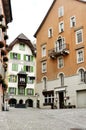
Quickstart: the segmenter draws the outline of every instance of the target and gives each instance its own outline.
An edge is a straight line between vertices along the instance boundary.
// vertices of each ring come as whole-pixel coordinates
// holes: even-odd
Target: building
[[[6,81],[6,76],[5,78],[7,67],[7,63],[8,59],[7,57],[7,53],[6,46],[7,48],[6,41],[8,38],[7,32],[8,26],[8,22],[9,24],[12,20],[12,16],[11,5],[10,0],[0,0],[0,110],[2,110],[2,106],[4,103],[4,94],[6,91],[7,84]]]
[[[61,108],[68,107],[70,104],[70,107],[86,107],[86,55],[86,21],[84,20],[86,15],[85,13],[86,11],[86,2],[82,0],[54,0],[45,17],[34,35],[37,40],[37,58],[36,62],[37,66],[37,78],[36,93],[38,93],[38,97],[40,105],[41,108],[45,107],[56,106],[57,108]]]
[[[21,103],[23,107],[26,107],[26,105],[31,107],[35,107],[36,102],[35,99],[35,88],[34,90],[35,84],[35,73],[36,69],[35,56],[35,47],[31,42],[25,35],[21,33],[8,47],[8,56],[9,60],[8,65],[8,90],[9,102],[10,106],[13,106],[20,107],[20,105]]]

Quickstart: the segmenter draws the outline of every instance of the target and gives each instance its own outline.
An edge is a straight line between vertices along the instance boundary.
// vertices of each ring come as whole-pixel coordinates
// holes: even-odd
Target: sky
[[[10,44],[16,37],[22,33],[30,40],[33,42],[36,39],[33,36],[37,30],[46,14],[51,5],[53,1],[54,0],[11,0],[11,4],[12,12],[13,21],[12,22],[8,24],[8,28],[9,27],[7,32],[9,37],[8,41],[7,39],[7,44]]]

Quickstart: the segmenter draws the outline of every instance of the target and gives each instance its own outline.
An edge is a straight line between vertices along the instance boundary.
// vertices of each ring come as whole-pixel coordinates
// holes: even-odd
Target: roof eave
[[[11,2],[10,0],[2,0],[2,1],[4,12],[6,19],[6,24],[10,23],[11,21],[12,23],[13,18],[12,20],[12,15]]]

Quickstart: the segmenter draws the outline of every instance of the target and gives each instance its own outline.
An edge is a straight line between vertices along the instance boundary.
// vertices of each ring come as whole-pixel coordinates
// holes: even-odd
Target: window
[[[45,98],[44,101],[45,99],[44,103],[46,104],[50,104],[54,102],[54,95],[52,94],[46,94],[44,98]]]
[[[33,61],[33,55],[24,55],[24,61],[29,61],[27,62]]]
[[[46,62],[43,62],[42,65],[42,73],[45,73],[47,70],[47,66]]]
[[[30,61],[30,55],[26,55],[26,61]]]
[[[64,7],[63,6],[59,8],[58,11],[58,17],[62,17],[64,14]]]
[[[64,74],[62,72],[59,76],[60,78],[61,86],[64,86]]]
[[[18,71],[18,64],[12,64],[12,71]]]
[[[15,59],[20,60],[20,57],[21,55],[17,53],[10,53],[10,57],[11,59]]]
[[[32,66],[26,66],[28,65],[24,66],[24,71],[29,72],[34,72],[34,67]]]
[[[80,81],[83,82],[84,82],[85,74],[84,75],[84,70],[82,69],[80,69],[79,72]]]
[[[64,62],[63,57],[59,57],[58,60],[58,68],[63,68],[64,64]]]
[[[27,83],[29,84],[33,84],[35,79],[35,77],[27,77]]]
[[[17,59],[17,53],[13,53],[13,59]]]
[[[25,83],[25,78],[24,77],[20,77],[19,80],[19,82]]]
[[[15,75],[10,75],[9,78],[9,82],[17,82],[17,76]]]
[[[19,45],[19,50],[20,50],[24,51],[25,49],[25,44],[21,43]]]
[[[27,95],[33,95],[34,94],[34,90],[32,89],[27,89]]]
[[[46,45],[43,45],[42,48],[42,57],[46,56]]]
[[[56,52],[59,52],[63,50],[64,48],[65,50],[65,46],[64,42],[65,42],[63,37],[59,37],[57,41],[56,42],[55,47],[56,45]]]
[[[24,87],[20,86],[22,87],[19,87],[19,91],[18,91],[20,95],[24,95],[25,94],[25,90]]]
[[[9,93],[11,94],[15,94],[16,90],[16,88],[9,88]]]
[[[26,72],[30,72],[30,66],[26,66]]]
[[[76,25],[76,20],[75,16],[72,16],[70,19],[70,27],[75,27]]]
[[[50,28],[48,30],[48,36],[49,38],[53,36],[53,30],[54,29]]]
[[[81,49],[77,51],[77,63],[80,63],[84,61],[84,51],[85,50]]]
[[[64,30],[64,22],[63,21],[59,23],[59,33],[63,32]]]
[[[76,31],[76,42],[77,44],[83,42],[83,33],[81,28],[80,30]]]
[[[47,89],[47,80],[45,76],[43,79],[43,83],[44,89]]]

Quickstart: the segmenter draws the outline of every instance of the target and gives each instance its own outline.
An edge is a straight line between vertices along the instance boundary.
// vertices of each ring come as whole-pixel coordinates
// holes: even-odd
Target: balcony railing
[[[68,55],[69,53],[69,44],[62,44],[61,46],[54,48],[48,51],[48,55],[52,58],[54,59],[59,56],[62,55]]]

